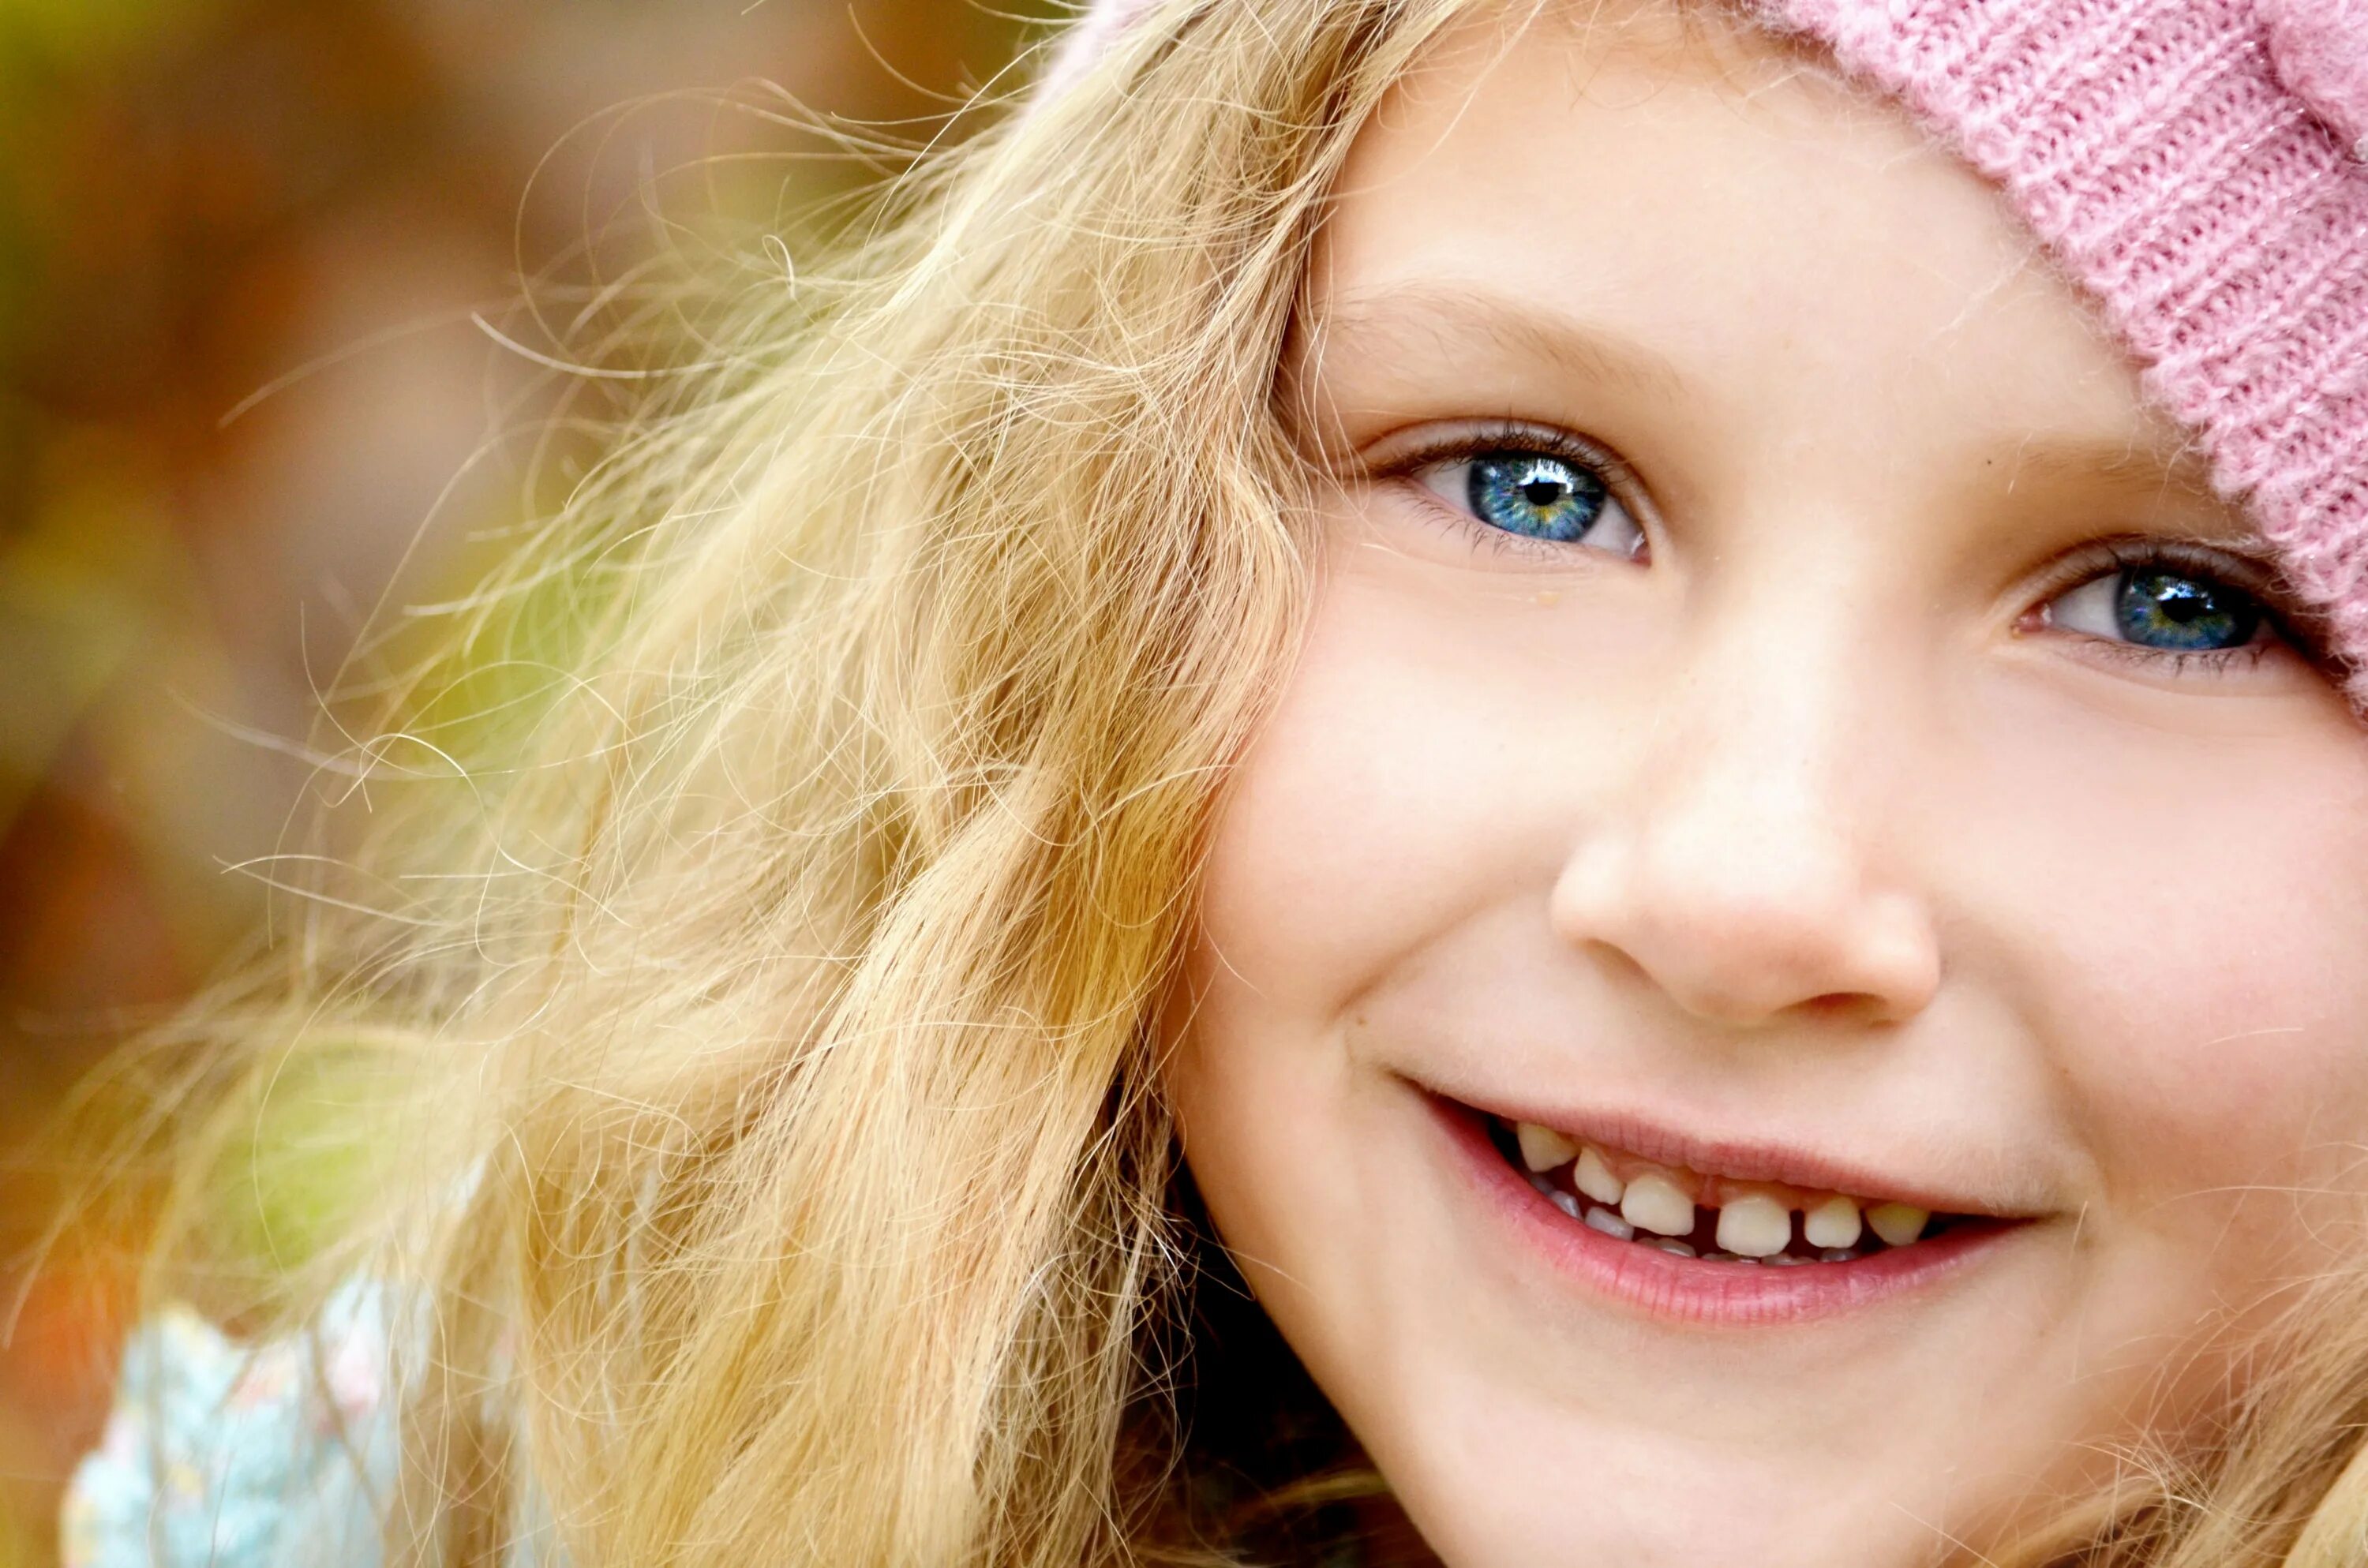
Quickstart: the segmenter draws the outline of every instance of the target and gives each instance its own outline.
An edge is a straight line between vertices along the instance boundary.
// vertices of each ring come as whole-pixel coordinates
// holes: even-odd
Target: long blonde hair
[[[233,1057],[189,1168],[220,1163],[271,1089],[323,1062],[370,1076],[385,1199],[317,1268],[405,1280],[421,1303],[390,1540],[398,1561],[492,1568],[525,1513],[552,1519],[575,1563],[667,1568],[781,1562],[1062,1568],[1201,1554],[1174,1529],[1175,1453],[1138,1439],[1132,1414],[1159,1403],[1192,1241],[1178,1225],[1152,1017],[1179,957],[1211,801],[1288,660],[1305,585],[1298,526],[1304,472],[1274,410],[1275,377],[1311,239],[1352,135],[1425,40],[1475,0],[1225,0],[1170,6],[1062,94],[1016,109],[904,180],[837,267],[776,272],[704,331],[696,392],[655,409],[484,595],[455,657],[484,660],[501,605],[564,583],[581,594],[570,657],[496,767],[469,766],[416,724],[358,745],[348,759],[375,788],[419,793],[358,858],[360,877],[308,903],[267,1007],[245,1000],[210,1016]],[[2357,1438],[2324,1412],[2263,1449],[2260,1423],[2213,1496],[2243,1504],[2246,1549],[2282,1562],[2314,1510],[2359,1517]],[[2163,1489],[2119,1501],[2095,1562],[2214,1563]],[[198,1251],[202,1175],[174,1235]],[[2320,1392],[2368,1365],[2357,1344]]]

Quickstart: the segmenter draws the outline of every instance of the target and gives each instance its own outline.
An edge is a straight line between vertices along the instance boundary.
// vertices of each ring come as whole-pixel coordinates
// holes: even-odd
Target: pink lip
[[[1428,1096],[1453,1154],[1484,1202],[1520,1244],[1541,1255],[1552,1268],[1622,1303],[1666,1320],[1703,1325],[1739,1326],[1794,1324],[1835,1316],[1928,1289],[1967,1267],[2024,1225],[2011,1222],[1969,1225],[1913,1244],[1850,1262],[1776,1267],[1685,1258],[1603,1234],[1568,1218],[1509,1167],[1468,1107]]]

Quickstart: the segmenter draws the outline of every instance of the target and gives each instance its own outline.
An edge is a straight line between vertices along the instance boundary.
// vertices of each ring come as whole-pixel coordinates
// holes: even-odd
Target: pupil
[[[1558,482],[1533,478],[1522,486],[1522,495],[1533,506],[1543,508],[1552,505],[1560,498],[1564,488]]]

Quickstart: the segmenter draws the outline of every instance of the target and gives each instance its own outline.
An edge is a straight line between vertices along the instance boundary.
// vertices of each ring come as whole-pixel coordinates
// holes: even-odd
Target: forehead
[[[2203,489],[2203,469],[2174,423],[2146,402],[2135,369],[2079,290],[2058,274],[1993,190],[1887,101],[1844,82],[1822,62],[1707,12],[1619,4],[1469,16],[1435,40],[1356,140],[1307,284],[1312,336],[1350,368],[1474,365],[1508,379],[1589,377],[1629,396],[1679,401],[1709,420],[1769,419],[1770,399],[1861,426],[1891,460],[1907,460],[1899,433],[1912,428],[1938,447],[2081,450],[2189,490]]]

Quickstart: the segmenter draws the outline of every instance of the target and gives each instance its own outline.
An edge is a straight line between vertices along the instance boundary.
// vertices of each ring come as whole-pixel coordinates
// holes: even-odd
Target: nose
[[[1928,899],[1886,853],[1887,799],[1904,771],[1871,688],[1880,678],[1859,651],[1839,646],[1778,654],[1738,636],[1687,670],[1684,691],[1661,706],[1667,718],[1611,787],[1613,799],[1585,824],[1552,892],[1554,929],[1565,942],[1633,967],[1688,1014],[1725,1027],[1754,1027],[1804,1011],[1839,1011],[1872,1021],[1900,1022],[1926,1007],[1941,983],[1941,953]]]

